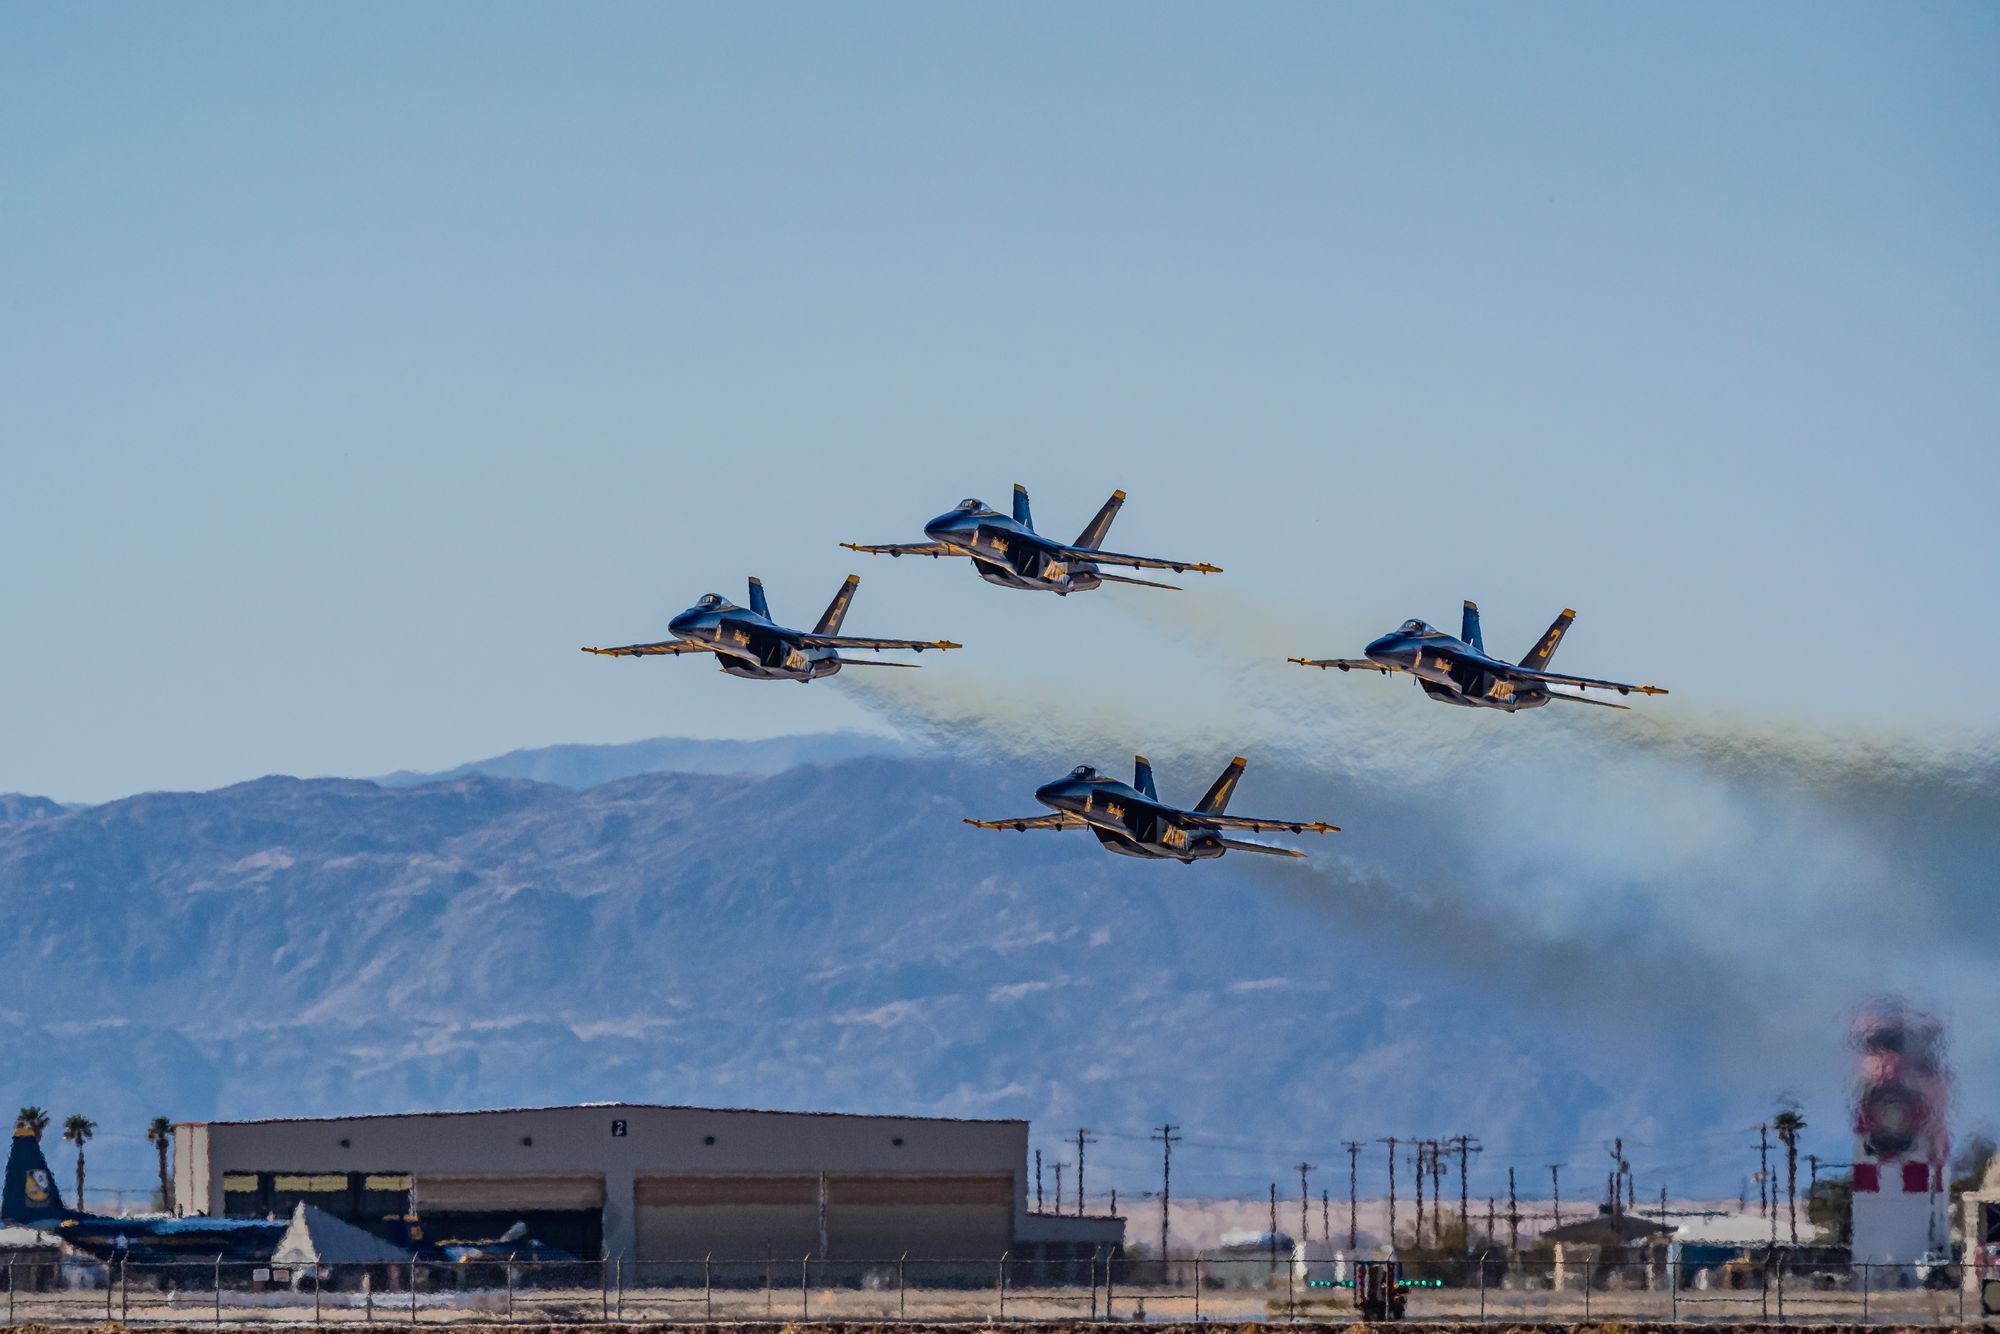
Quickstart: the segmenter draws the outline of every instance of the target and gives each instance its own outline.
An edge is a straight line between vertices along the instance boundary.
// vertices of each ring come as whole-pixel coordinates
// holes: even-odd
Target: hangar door
[[[602,1248],[602,1218],[605,1196],[604,1180],[600,1174],[415,1174],[411,1191],[412,1204],[424,1227],[427,1242],[494,1239],[518,1221],[526,1224],[531,1237],[585,1260],[599,1259]]]
[[[820,1234],[821,1192],[824,1187],[826,1259],[890,1261],[907,1252],[911,1258],[996,1258],[1011,1245],[1015,1185],[1011,1174],[891,1174],[831,1173],[784,1175],[645,1174],[635,1180],[635,1221],[638,1258],[645,1261],[688,1261],[712,1254],[718,1261],[822,1255]]]

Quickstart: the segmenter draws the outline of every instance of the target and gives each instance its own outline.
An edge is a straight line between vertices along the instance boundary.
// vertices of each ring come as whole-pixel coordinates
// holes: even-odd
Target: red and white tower
[[[1858,1058],[1854,1116],[1852,1251],[1856,1263],[1910,1265],[1950,1246],[1945,1168],[1949,1153],[1948,1115],[1950,1083],[1942,1022],[1892,997],[1865,1002],[1852,1015],[1850,1040]]]

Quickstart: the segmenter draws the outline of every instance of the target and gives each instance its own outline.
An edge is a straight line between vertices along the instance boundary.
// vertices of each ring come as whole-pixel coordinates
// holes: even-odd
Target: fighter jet
[[[928,543],[871,545],[841,543],[847,549],[873,554],[969,557],[978,576],[986,581],[1008,588],[1049,591],[1060,595],[1091,590],[1106,582],[1178,590],[1176,585],[1104,573],[1099,565],[1216,573],[1221,567],[1195,561],[1149,558],[1106,551],[1099,548],[1127,496],[1116,490],[1072,544],[1064,544],[1034,531],[1027,490],[1017,483],[1013,490],[1013,515],[1006,517],[979,500],[970,498],[925,525]]]
[[[714,652],[726,673],[751,679],[809,681],[837,673],[846,665],[909,667],[916,665],[840,657],[838,649],[941,651],[963,647],[951,641],[923,641],[845,636],[839,632],[859,580],[850,574],[810,634],[779,626],[772,621],[761,580],[749,578],[749,608],[739,607],[716,593],[705,594],[694,606],[672,618],[667,626],[676,639],[617,647],[584,647],[583,652],[609,656],[635,657]]]
[[[1566,608],[1518,665],[1488,655],[1484,650],[1477,605],[1469,600],[1464,603],[1461,637],[1452,638],[1422,620],[1412,619],[1369,644],[1362,659],[1286,659],[1303,666],[1413,675],[1430,698],[1456,705],[1497,709],[1509,712],[1541,707],[1553,699],[1623,709],[1628,706],[1566,693],[1549,687],[1563,685],[1584,689],[1614,690],[1621,694],[1665,695],[1665,688],[1551,673],[1545,668],[1577,613]]]
[[[1191,812],[1168,805],[1159,800],[1149,760],[1137,756],[1134,783],[1129,786],[1084,765],[1036,790],[1036,799],[1054,812],[1047,815],[990,821],[969,819],[964,822],[985,829],[1042,830],[1089,829],[1109,852],[1138,858],[1178,860],[1184,864],[1219,857],[1230,849],[1302,858],[1302,852],[1225,837],[1222,830],[1338,832],[1338,827],[1320,821],[1302,822],[1228,815],[1224,813],[1245,766],[1243,757],[1234,758]]]

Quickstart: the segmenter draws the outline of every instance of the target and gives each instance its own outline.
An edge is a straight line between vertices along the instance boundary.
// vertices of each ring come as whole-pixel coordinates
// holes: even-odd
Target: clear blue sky
[[[1112,545],[1221,563],[1206,595],[1301,619],[1292,652],[1339,653],[1412,613],[1447,622],[1477,596],[1494,646],[1523,652],[1556,609],[1580,608],[1566,666],[1675,688],[1660,707],[1707,719],[1880,731],[1996,730],[1993,502],[2000,482],[2000,9],[1990,4],[1538,5],[9,5],[0,6],[0,787],[84,800],[254,776],[434,767],[519,745],[870,725],[851,676],[805,688],[728,680],[700,662],[601,662],[575,647],[653,637],[696,595],[762,573],[781,614],[808,623],[850,568],[865,578],[850,625],[861,633],[947,635],[970,646],[928,672],[1062,682],[1071,628],[1128,630],[1151,678],[1171,684],[1195,645],[1157,643],[1141,589],[1058,602],[980,586],[961,568],[852,556],[837,540],[906,540],[956,499],[1030,484],[1044,525],[1069,537],[1114,485],[1132,493]],[[1257,689],[1333,689],[1304,672]]]

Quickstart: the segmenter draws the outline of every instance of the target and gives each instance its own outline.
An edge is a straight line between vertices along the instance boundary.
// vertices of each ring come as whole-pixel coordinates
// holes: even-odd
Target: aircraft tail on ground
[[[1548,664],[1566,631],[1573,621],[1576,613],[1572,610],[1566,609],[1551,625],[1527,656],[1521,660],[1520,665],[1538,671],[1547,669]]]
[[[1460,639],[1471,646],[1475,651],[1484,652],[1478,607],[1476,603],[1466,599],[1464,604]]]
[[[1092,549],[1100,547],[1126,497],[1122,490],[1116,490],[1104,504],[1072,545],[1077,548]]]
[[[1016,483],[1013,488],[1013,517],[1022,527],[1032,532],[1033,526],[1028,492],[1022,484]]]
[[[838,635],[859,580],[857,575],[849,575],[822,615],[814,631],[818,635]]]
[[[1224,814],[1245,766],[1246,761],[1240,756],[1235,758],[1211,786],[1195,808],[1196,812],[1208,814]]]
[[[37,1138],[30,1130],[16,1127],[5,1173],[4,1188],[0,1190],[0,1219],[11,1224],[31,1224],[39,1221],[60,1219],[68,1215]]]
[[[1136,756],[1134,787],[1148,798],[1158,799],[1153,770],[1149,760],[1143,756]]]
[[[748,582],[749,609],[756,614],[768,618],[769,610],[764,588],[760,578],[751,575]]]

